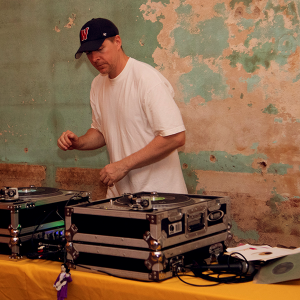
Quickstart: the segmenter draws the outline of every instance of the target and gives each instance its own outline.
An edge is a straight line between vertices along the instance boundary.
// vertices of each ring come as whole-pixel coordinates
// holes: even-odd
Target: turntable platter
[[[141,192],[143,193],[130,194],[126,194],[114,201],[114,205],[119,206],[129,206],[134,203],[138,201],[142,201],[144,200],[151,201],[152,205],[152,208],[157,208],[168,207],[176,205],[185,204],[185,205],[189,204],[189,202],[193,203],[195,201],[194,200],[185,195],[177,194],[170,194],[162,193],[156,194],[158,193],[152,194],[153,193]]]
[[[48,197],[55,196],[63,194],[59,189],[46,187],[20,187],[19,189],[18,187],[19,198],[23,200],[29,198],[33,198]]]
[[[151,197],[151,200],[156,202],[159,201],[171,201],[175,200],[175,197],[169,196],[164,196],[166,197],[162,196],[153,196],[155,197]]]

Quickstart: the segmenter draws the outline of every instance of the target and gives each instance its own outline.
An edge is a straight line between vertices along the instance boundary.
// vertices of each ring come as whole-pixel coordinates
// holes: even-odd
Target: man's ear
[[[122,45],[122,41],[120,36],[118,35],[116,35],[115,38],[114,42],[115,42],[118,47],[118,51],[120,49]]]

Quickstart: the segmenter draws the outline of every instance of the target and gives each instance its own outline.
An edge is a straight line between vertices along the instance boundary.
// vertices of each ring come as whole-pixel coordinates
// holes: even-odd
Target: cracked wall
[[[97,170],[109,162],[106,149],[88,152],[62,151],[57,149],[56,140],[62,131],[69,129],[80,135],[90,126],[89,90],[91,81],[97,74],[89,64],[86,58],[75,60],[74,55],[79,45],[78,36],[81,26],[92,17],[105,17],[115,22],[119,28],[125,51],[128,55],[148,63],[157,68],[173,85],[176,95],[175,99],[182,113],[187,130],[186,145],[180,149],[180,158],[189,193],[229,195],[232,199],[233,225],[234,240],[273,245],[300,246],[299,231],[300,216],[299,179],[300,165],[299,146],[300,108],[299,104],[300,78],[299,64],[300,60],[300,2],[293,0],[214,0],[208,1],[186,0],[134,0],[129,2],[101,0],[63,2],[55,0],[44,4],[34,1],[2,1],[1,18],[6,25],[0,28],[1,39],[7,41],[0,57],[2,85],[0,131],[0,162],[4,165],[21,165],[43,166],[46,171],[39,184],[46,186],[80,186],[95,190],[101,198],[102,188],[97,181]],[[8,176],[0,172],[2,183]]]

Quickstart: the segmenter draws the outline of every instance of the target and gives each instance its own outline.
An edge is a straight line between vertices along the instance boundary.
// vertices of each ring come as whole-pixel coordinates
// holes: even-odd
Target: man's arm
[[[104,138],[101,132],[96,129],[92,128],[90,128],[84,135],[79,137],[72,132],[68,130],[61,135],[57,142],[58,147],[64,151],[69,150],[77,149],[78,150],[92,150],[100,148],[106,145]]]
[[[111,186],[126,176],[129,171],[146,166],[161,160],[166,157],[172,152],[185,144],[185,131],[172,135],[164,137],[160,136],[156,136],[149,144],[140,150],[123,159],[119,161],[105,166],[100,172],[100,179],[105,185]]]

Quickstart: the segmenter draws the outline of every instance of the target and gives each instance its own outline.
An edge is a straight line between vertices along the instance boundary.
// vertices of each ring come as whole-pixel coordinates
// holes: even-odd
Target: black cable
[[[234,255],[238,255],[242,257],[244,262],[245,262],[247,267],[245,271],[243,273],[241,268],[241,273],[239,275],[240,278],[237,277],[237,282],[245,282],[252,281],[254,276],[257,272],[259,270],[255,270],[250,274],[248,274],[250,266],[249,262],[247,260],[241,253],[238,252],[234,252],[229,255],[228,256],[228,264],[229,266],[229,261],[232,256]],[[236,283],[236,281],[231,282],[234,283]],[[240,262],[241,264],[243,263],[241,262]],[[241,277],[244,276],[244,278]]]
[[[246,258],[242,254],[235,252],[230,254],[227,258],[227,266],[228,270],[222,270],[222,265],[220,265],[220,269],[216,271],[211,271],[213,272],[209,274],[202,274],[210,268],[206,264],[201,266],[194,262],[194,264],[190,266],[191,271],[196,275],[194,276],[210,281],[214,281],[220,283],[227,283],[225,284],[236,283],[247,282],[252,280],[257,270],[255,270],[250,274],[248,274],[250,266]],[[235,259],[234,267],[230,264],[230,260],[234,254],[239,255],[243,258],[243,261],[239,260]],[[227,274],[234,274],[234,275],[221,278],[220,275],[225,275]],[[243,270],[243,262],[246,264],[246,270]],[[237,269],[237,261],[240,265],[240,270]],[[211,265],[217,267],[218,269],[218,265]],[[212,276],[214,275],[219,275],[216,277]],[[204,269],[205,265],[207,266],[208,267]]]
[[[81,193],[78,193],[76,194],[69,199],[66,203],[65,206],[66,207],[71,200],[75,200],[77,196],[78,197],[82,198],[83,197],[79,194]],[[88,197],[88,202],[91,203],[89,199]]]
[[[29,253],[27,254],[27,258],[31,259],[35,259],[40,258],[47,259],[45,258],[51,255],[57,254],[62,251],[61,250],[57,250],[55,251],[48,251],[45,253],[41,253],[37,252]]]
[[[192,286],[199,287],[207,287],[219,285],[222,282],[217,282],[217,283],[209,285],[198,285],[190,283],[187,282],[182,279],[177,272],[175,273],[178,279],[184,283]],[[180,276],[185,276],[190,277],[197,278],[197,276],[189,275],[187,274],[182,275]]]
[[[66,202],[65,207],[67,206],[70,201],[75,199],[76,196],[81,196],[78,194],[76,194],[73,196]]]
[[[230,265],[229,263],[230,259],[234,254],[237,255],[238,255],[242,257],[244,262],[246,263],[247,267],[246,271],[244,272],[243,273],[241,268],[241,274],[247,274],[249,270],[249,262],[247,260],[241,253],[237,252],[233,252],[229,255],[228,256],[228,261],[227,259],[228,266],[230,269]],[[242,264],[242,262],[239,263]]]
[[[58,207],[57,208],[50,211],[39,223],[35,228],[32,234],[31,239],[31,249],[34,250],[34,246],[33,242],[34,240],[34,236],[41,224],[44,223],[47,218],[55,211],[59,218],[65,222],[65,219],[59,214]],[[64,209],[67,205],[68,207],[69,202],[76,199],[77,197],[81,197],[80,193],[75,193],[75,195],[74,195],[70,198],[68,200],[64,206]],[[64,257],[63,259],[65,262],[66,258],[66,252],[61,249],[60,250],[52,251],[48,251],[49,255],[61,252],[64,252]],[[46,254],[47,253],[41,254],[37,252],[35,253],[28,253],[27,256],[33,255],[34,256],[45,256]],[[89,200],[88,198],[88,202],[90,202]],[[51,227],[50,229],[52,229]],[[21,232],[21,229],[20,230]]]
[[[33,247],[33,241],[34,235],[37,231],[40,226],[55,210],[56,212],[56,214],[63,220],[65,219],[63,218],[62,218],[58,211],[58,207],[57,209],[54,209],[49,212],[41,221],[36,227],[33,232],[32,235],[31,239],[32,249]],[[78,196],[80,194],[75,194],[74,196],[69,199],[66,203],[64,207],[66,207],[70,201],[74,199],[74,197]]]
[[[61,217],[58,212],[57,209],[53,209],[46,215],[36,227],[33,232],[31,238],[31,249],[34,250],[34,243],[33,245],[34,239],[34,235],[37,231],[40,226],[54,211]],[[37,252],[33,252],[31,253],[27,253],[27,257],[30,256],[40,256],[41,254]],[[48,251],[49,255],[54,253],[58,253],[62,250],[59,250],[55,251]]]
[[[31,241],[32,247],[33,245],[33,241],[34,235],[37,231],[41,224],[56,210],[52,210],[46,215],[47,216],[43,218],[45,219],[41,219],[43,220],[37,225],[32,234]]]
[[[63,218],[62,218],[57,209],[56,211],[57,215],[63,220],[65,219]]]

